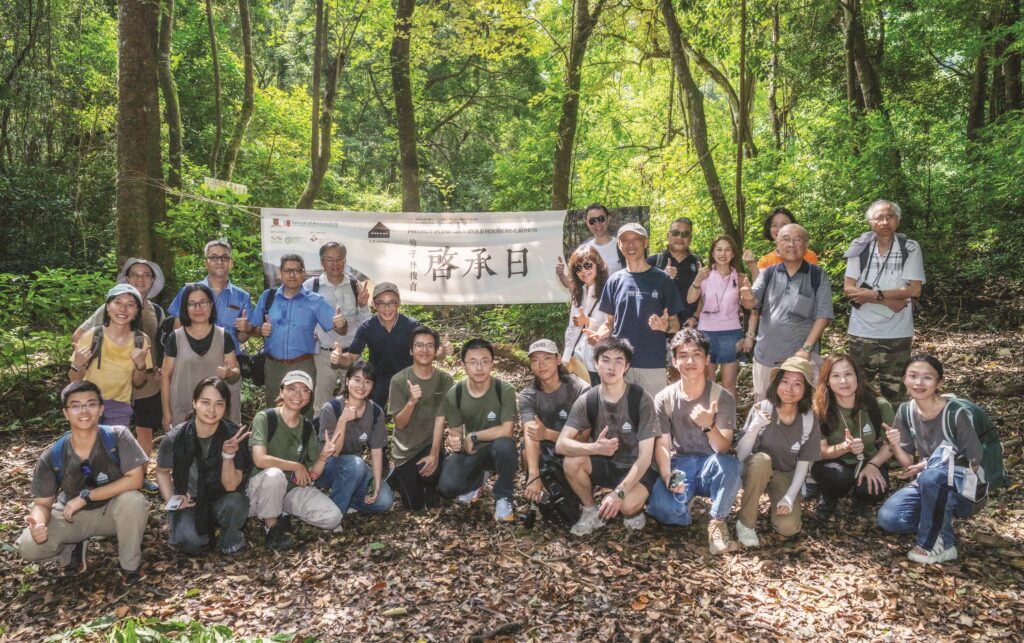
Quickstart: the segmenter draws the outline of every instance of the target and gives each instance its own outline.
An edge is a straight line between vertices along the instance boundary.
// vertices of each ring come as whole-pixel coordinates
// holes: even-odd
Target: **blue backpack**
[[[64,452],[71,435],[70,430],[61,436],[54,444],[50,452],[49,463],[54,472],[58,487],[61,485],[64,460]],[[117,445],[117,438],[111,426],[105,425],[99,425],[99,437],[108,457],[116,466],[120,467],[120,460]]]

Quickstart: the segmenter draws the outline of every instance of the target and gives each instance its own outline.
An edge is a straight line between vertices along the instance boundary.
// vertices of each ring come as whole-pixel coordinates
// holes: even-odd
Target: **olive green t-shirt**
[[[852,409],[837,407],[840,416],[834,426],[822,426],[823,436],[830,447],[845,442],[845,432],[848,428],[853,438],[861,438],[864,443],[864,457],[866,461],[874,457],[884,443],[885,435],[884,429],[874,426],[867,411],[862,409],[852,416]],[[880,412],[882,423],[892,426],[894,419],[894,411],[890,403],[883,397],[878,397],[877,402]],[[853,465],[857,464],[857,456],[851,453],[847,453],[839,458],[843,462]]]
[[[449,427],[465,426],[465,431],[467,435],[515,420],[516,414],[516,392],[511,384],[491,377],[491,386],[483,396],[476,398],[470,393],[468,381],[463,384],[461,407],[456,403],[456,392],[457,384],[448,391],[446,396],[445,413]],[[496,385],[502,386],[502,395],[500,401],[496,392]]]
[[[389,411],[394,416],[408,403],[410,395],[409,381],[421,387],[422,396],[413,411],[410,420],[403,430],[394,429],[391,454],[396,466],[400,466],[415,456],[432,443],[434,425],[437,417],[445,415],[445,395],[454,386],[454,380],[448,372],[435,368],[430,378],[424,381],[417,377],[411,366],[393,376],[390,384]]]
[[[250,448],[257,446],[266,447],[268,455],[284,460],[302,463],[307,469],[311,469],[317,462],[320,452],[320,447],[315,430],[310,432],[310,437],[306,444],[302,446],[303,422],[302,415],[298,424],[294,426],[287,425],[278,409],[270,409],[257,413],[251,425],[252,435],[249,439]],[[277,415],[277,426],[272,440],[268,440],[269,427],[267,415],[268,411],[274,411]],[[254,467],[254,473],[261,471],[260,467]]]

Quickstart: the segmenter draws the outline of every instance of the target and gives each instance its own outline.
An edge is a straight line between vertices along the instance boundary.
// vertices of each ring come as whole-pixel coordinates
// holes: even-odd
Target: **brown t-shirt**
[[[712,383],[707,381],[703,393],[695,400],[684,400],[679,383],[670,385],[657,394],[654,403],[662,434],[671,434],[674,448],[676,454],[699,454],[712,455],[716,452],[711,446],[707,435],[691,418],[691,413],[696,406],[710,407]],[[720,429],[735,430],[736,407],[735,398],[727,390],[721,389],[718,394],[718,411],[715,417],[715,425]]]
[[[776,409],[772,407],[771,420],[754,443],[752,453],[764,452],[771,457],[773,469],[782,472],[789,472],[794,470],[798,461],[816,461],[821,459],[821,433],[818,421],[810,411],[802,415],[798,413],[792,424],[785,424],[780,420]],[[810,417],[811,429],[806,441],[801,444],[806,416]],[[751,419],[761,405],[759,404],[751,408],[746,427],[750,427]]]
[[[596,442],[604,426],[608,427],[607,439],[619,439],[618,450],[610,457],[616,466],[627,468],[632,467],[639,455],[639,445],[641,441],[660,436],[661,430],[655,413],[653,397],[644,390],[640,405],[640,420],[639,427],[634,427],[628,413],[628,396],[629,392],[628,387],[619,400],[613,403],[606,400],[598,393],[599,397],[596,427],[591,426],[586,409],[586,401],[588,394],[584,394],[577,399],[572,408],[565,426],[580,431],[590,430],[589,442]]]
[[[52,465],[52,451],[55,445],[46,448],[37,462],[31,487],[32,495],[37,498],[47,498],[56,497],[59,504],[65,503],[67,499],[77,496],[85,487],[86,477],[82,466],[83,462],[75,452],[69,437],[65,443],[61,475],[61,483],[58,488],[57,478]],[[93,478],[98,486],[110,483],[122,477],[127,472],[146,463],[149,459],[126,427],[107,427],[115,436],[116,452],[120,461],[119,466],[112,461],[105,448],[101,436],[97,434],[95,442],[87,460]],[[94,501],[89,506],[99,506],[108,501]]]
[[[367,448],[371,449],[382,448],[386,445],[387,436],[384,418],[384,414],[373,400],[367,399],[362,416],[350,421],[346,424],[342,447],[340,454],[362,455]],[[338,417],[329,401],[322,408],[320,415],[320,422],[321,430],[320,437],[322,446],[325,440],[333,435],[337,425]],[[378,411],[374,413],[373,407],[377,407]],[[343,410],[345,401],[341,400]],[[377,421],[372,420],[376,416]]]

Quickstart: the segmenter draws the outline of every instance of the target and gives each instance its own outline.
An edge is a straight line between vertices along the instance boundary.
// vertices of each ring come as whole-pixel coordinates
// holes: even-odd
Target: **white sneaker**
[[[639,513],[633,516],[623,516],[623,524],[627,529],[634,530],[642,530],[646,524],[646,517],[644,511],[640,511]]]
[[[946,562],[957,559],[958,553],[955,546],[945,547],[941,537],[938,537],[932,551],[924,553],[919,553],[916,547],[908,552],[907,556],[910,561],[925,564],[933,564]]]
[[[746,527],[741,521],[737,519],[736,524],[737,539],[744,547],[751,548],[756,548],[760,546],[759,539],[757,535],[756,529]]]
[[[485,472],[484,475],[483,480],[480,486],[468,492],[461,494],[457,497],[457,501],[463,504],[471,504],[479,500],[482,492],[482,488],[489,478],[491,472]]]
[[[515,520],[515,517],[512,504],[508,499],[502,498],[496,501],[495,506],[494,517],[497,522],[511,522]]]
[[[582,510],[580,518],[575,525],[571,528],[570,533],[576,536],[584,536],[588,535],[594,531],[603,527],[605,523],[600,517],[596,506],[591,506]]]

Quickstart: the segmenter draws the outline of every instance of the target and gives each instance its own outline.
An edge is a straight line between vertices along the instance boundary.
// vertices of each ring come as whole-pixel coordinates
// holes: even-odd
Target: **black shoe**
[[[805,480],[802,490],[802,496],[804,500],[809,500],[817,498],[821,495],[818,484],[813,478],[808,475]]]
[[[855,518],[863,518],[871,515],[873,508],[871,504],[854,497],[852,501],[851,510],[851,516]]]
[[[817,503],[814,514],[816,519],[823,522],[830,520],[836,511],[838,502],[837,499],[822,496]]]
[[[62,570],[65,576],[71,576],[85,572],[87,568],[87,562],[86,557],[88,540],[75,544],[71,554],[70,561]]]
[[[278,523],[277,523],[284,532],[292,532],[291,514],[282,514],[278,519]]]
[[[272,527],[265,530],[265,545],[269,548],[275,551],[285,551],[294,547],[294,543],[285,531],[280,520]]]
[[[141,566],[137,570],[129,571],[121,568],[121,581],[124,586],[133,586],[141,582],[147,575]]]

